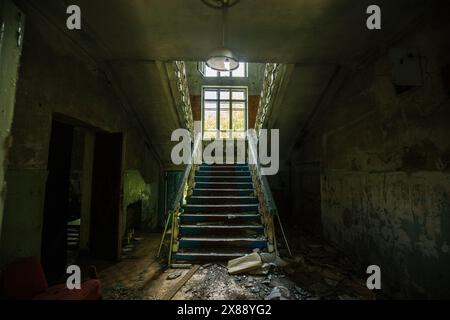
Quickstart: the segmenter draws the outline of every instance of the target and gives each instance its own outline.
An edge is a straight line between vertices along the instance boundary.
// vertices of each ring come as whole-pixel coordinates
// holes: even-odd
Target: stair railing
[[[164,230],[161,240],[157,256],[160,257],[161,250],[167,234],[169,225],[171,229],[170,236],[170,242],[168,258],[168,264],[170,267],[172,255],[178,251],[179,220],[182,205],[185,197],[191,195],[193,191],[195,182],[195,172],[197,169],[198,161],[196,161],[202,140],[201,134],[196,134],[190,163],[186,166],[183,177],[173,202],[168,207],[168,212],[166,218]]]
[[[274,252],[278,255],[277,241],[275,232],[274,217],[277,218],[286,247],[290,255],[292,255],[279,215],[278,210],[271,191],[266,175],[263,175],[261,171],[261,165],[259,161],[257,149],[258,139],[254,131],[250,131],[247,136],[249,149],[249,166],[255,190],[256,195],[258,199],[260,212],[265,230],[265,234],[268,241],[268,252]]]

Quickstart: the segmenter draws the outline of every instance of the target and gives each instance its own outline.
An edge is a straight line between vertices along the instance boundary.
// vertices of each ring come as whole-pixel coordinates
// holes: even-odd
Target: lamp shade
[[[220,71],[231,71],[236,69],[240,66],[238,60],[231,50],[221,47],[212,51],[208,58],[206,62],[207,66],[215,70]]]

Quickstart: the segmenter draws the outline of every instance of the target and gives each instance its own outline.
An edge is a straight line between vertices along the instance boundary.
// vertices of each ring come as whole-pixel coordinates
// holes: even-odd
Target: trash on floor
[[[180,271],[175,271],[177,272],[173,272],[169,274],[168,273],[167,280],[172,280],[177,278],[181,276],[182,274],[182,272]]]
[[[262,260],[260,255],[256,252],[250,254],[234,259],[228,261],[228,274],[232,275],[249,272],[250,271],[255,271],[262,268]]]
[[[244,273],[248,273],[254,275],[265,275],[274,270],[278,268],[284,267],[288,265],[287,263],[274,253],[268,253],[256,251],[252,253],[235,259],[229,260],[228,265],[228,271],[230,275],[234,275]]]
[[[265,297],[265,300],[289,300],[290,296],[290,292],[287,288],[283,286],[278,286],[280,287],[274,287],[268,296]]]

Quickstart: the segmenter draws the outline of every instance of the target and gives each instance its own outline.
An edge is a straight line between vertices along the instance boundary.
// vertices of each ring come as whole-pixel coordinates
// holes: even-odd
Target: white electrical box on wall
[[[406,86],[410,87],[421,86],[423,85],[423,76],[422,72],[421,59],[419,53],[417,49],[399,48],[393,48],[389,50],[389,55],[391,66],[392,79],[395,86]]]

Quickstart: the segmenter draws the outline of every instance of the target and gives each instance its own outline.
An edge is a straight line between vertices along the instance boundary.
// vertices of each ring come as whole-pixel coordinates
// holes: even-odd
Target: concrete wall
[[[327,113],[315,121],[321,132],[313,132],[305,139],[302,149],[294,157],[296,166],[306,168],[309,162],[320,161],[320,194],[314,189],[319,175],[312,170],[306,170],[306,175],[315,176],[316,181],[305,189],[316,197],[320,196],[322,225],[325,237],[344,249],[348,254],[353,255],[362,272],[372,263],[381,266],[383,287],[390,294],[402,297],[450,297],[450,165],[450,109],[449,94],[450,82],[446,74],[450,63],[449,48],[450,30],[448,26],[428,25],[400,41],[394,46],[418,49],[423,71],[423,85],[398,94],[392,82],[392,70],[388,53],[383,53],[375,61],[353,68],[332,103],[327,106]],[[304,179],[297,177],[297,184],[301,184]]]
[[[0,1],[0,19],[2,27],[0,39],[0,134],[0,237],[2,227],[4,206],[7,187],[6,182],[6,172],[8,153],[11,140],[11,127],[13,118],[19,65],[22,47],[22,43],[17,43],[17,25],[20,20],[23,24],[25,19],[23,14],[16,8],[11,0]]]
[[[127,186],[123,199],[136,199],[141,197],[156,204],[152,207],[146,206],[145,216],[157,214],[158,189],[153,186],[159,183],[160,175],[159,165],[140,136],[135,130],[130,116],[122,107],[113,89],[98,66],[90,59],[62,33],[37,16],[30,13],[27,17],[26,33],[17,90],[15,113],[12,132],[13,144],[10,152],[7,179],[9,185],[6,201],[3,231],[1,242],[1,260],[2,264],[17,256],[32,255],[39,255],[44,201],[51,122],[55,114],[75,120],[92,132],[100,129],[111,132],[123,132],[126,138],[125,147],[125,169],[139,177],[139,179],[125,179]],[[152,188],[152,193],[135,193],[136,189],[142,190]]]

